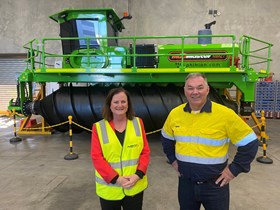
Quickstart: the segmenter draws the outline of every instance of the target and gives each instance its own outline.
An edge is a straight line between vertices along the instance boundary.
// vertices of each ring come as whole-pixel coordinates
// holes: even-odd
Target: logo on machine
[[[220,61],[225,60],[227,59],[227,55],[225,55],[226,51],[193,51],[189,52],[184,52],[183,59],[183,61]],[[180,51],[175,51],[177,52],[169,52],[170,56],[168,56],[168,60],[172,62],[178,62],[182,61],[182,56]]]

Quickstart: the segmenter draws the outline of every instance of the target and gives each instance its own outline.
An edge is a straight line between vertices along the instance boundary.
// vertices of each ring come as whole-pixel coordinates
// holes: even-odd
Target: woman
[[[125,210],[142,210],[143,192],[147,187],[148,183],[146,173],[148,167],[150,151],[147,140],[142,120],[134,115],[131,100],[128,92],[122,88],[114,88],[108,93],[102,113],[104,119],[94,124],[92,128],[91,157],[95,168],[96,182],[96,193],[100,198],[101,210],[121,210],[121,206]]]

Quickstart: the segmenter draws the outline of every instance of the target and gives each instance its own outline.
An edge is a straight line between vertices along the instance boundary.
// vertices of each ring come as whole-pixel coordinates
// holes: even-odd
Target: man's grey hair
[[[191,78],[202,77],[208,86],[207,77],[204,75],[206,74],[200,73],[189,73],[185,79],[185,82]]]

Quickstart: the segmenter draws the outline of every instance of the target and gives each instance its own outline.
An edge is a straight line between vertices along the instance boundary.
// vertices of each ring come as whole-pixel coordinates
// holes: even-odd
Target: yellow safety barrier
[[[90,132],[93,132],[91,130],[85,127],[80,125],[77,123],[76,123],[73,121],[72,123],[81,128]]]
[[[74,153],[73,150],[73,144],[72,135],[73,137],[72,130],[72,124],[73,124],[89,132],[93,132],[89,129],[73,121],[71,115],[68,116],[68,121],[63,122],[50,126],[40,127],[24,128],[27,133],[29,129],[30,130],[32,131],[36,130],[39,130],[44,129],[42,130],[51,129],[68,123],[69,125],[69,144],[70,152],[66,155],[65,155],[64,159],[69,160],[73,160],[78,158],[78,154]],[[263,148],[263,156],[257,158],[257,161],[264,163],[272,163],[273,161],[269,158],[267,157],[266,152],[266,142],[267,136],[265,132],[265,122],[264,111],[262,111],[261,121],[260,123],[256,123],[256,125],[251,127],[253,130],[253,128],[257,128],[261,130],[261,138],[260,140],[262,144]],[[9,141],[14,142],[16,142],[21,141],[21,138],[17,136],[16,123],[16,113],[14,109],[11,115],[13,116],[14,122],[14,137]],[[146,133],[146,135],[148,135],[156,133],[161,131],[161,129],[160,129]]]
[[[17,136],[16,125],[16,113],[14,108],[12,111],[12,112],[14,123],[14,137],[10,139],[10,142],[13,143],[19,142],[23,140],[21,138]]]
[[[54,128],[65,124],[69,123],[69,121],[70,120],[66,121],[56,124],[50,126],[38,127],[24,128],[24,129],[26,132],[22,134],[33,134],[31,133],[32,132],[28,133],[29,131],[40,130],[44,129],[45,130]],[[253,128],[251,129],[258,128],[260,130],[261,130],[262,122],[258,122],[254,117],[254,115],[252,115],[252,117],[256,125],[250,127]],[[71,119],[71,123],[89,132],[92,132],[91,129],[89,129],[73,121],[72,122],[72,117]],[[148,135],[153,134],[161,131],[161,129],[159,129],[154,131],[148,132],[145,134]],[[11,113],[12,116],[19,115],[17,116],[21,116],[16,113]],[[268,138],[268,137],[264,131],[263,135],[264,135],[267,140]],[[22,133],[22,129],[21,129],[16,132],[21,133]],[[246,121],[246,119],[243,120]],[[68,118],[69,119],[69,115]]]
[[[54,128],[65,124],[69,123],[69,121],[65,121],[61,123],[60,123],[50,126],[46,126],[43,128],[47,129]],[[26,131],[30,130],[34,131],[32,130],[41,130],[42,128],[41,127],[35,128],[37,127],[33,127],[31,128],[25,128]]]
[[[64,159],[67,160],[73,160],[78,158],[78,155],[77,154],[73,152],[73,148],[72,133],[72,116],[68,116],[69,124],[69,135],[70,139],[69,143],[70,151],[67,155],[65,155]]]
[[[262,111],[261,114],[261,140],[263,148],[263,156],[258,157],[256,160],[259,162],[267,164],[272,164],[273,162],[273,160],[271,158],[267,157],[266,149],[267,149],[266,139],[265,132],[265,122],[264,111]]]

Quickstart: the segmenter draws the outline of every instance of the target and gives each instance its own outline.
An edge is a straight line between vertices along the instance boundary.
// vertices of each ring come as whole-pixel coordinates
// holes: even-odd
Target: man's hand
[[[227,184],[233,179],[236,177],[231,173],[231,171],[229,169],[228,165],[222,172],[218,179],[217,179],[215,183],[218,184],[220,183],[220,187],[221,187]]]
[[[176,159],[171,165],[172,165],[172,166],[176,171],[179,177],[181,176],[181,175],[178,170],[178,164]]]

